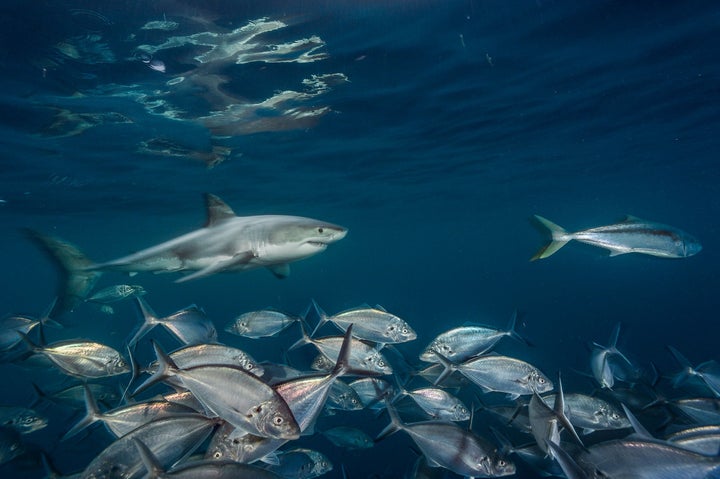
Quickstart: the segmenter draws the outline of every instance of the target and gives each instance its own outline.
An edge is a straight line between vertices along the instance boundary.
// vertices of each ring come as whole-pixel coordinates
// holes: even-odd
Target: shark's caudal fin
[[[95,285],[102,272],[87,270],[95,264],[89,259],[75,246],[57,238],[44,235],[33,230],[25,229],[26,235],[51,257],[59,272],[59,280],[57,300],[47,317],[52,318],[73,310],[79,303],[83,302]]]
[[[550,243],[540,249],[530,260],[533,261],[549,257],[556,252],[572,239],[572,237],[566,230],[554,223],[538,215],[534,215],[534,217],[538,222],[549,230],[552,236],[552,239]]]

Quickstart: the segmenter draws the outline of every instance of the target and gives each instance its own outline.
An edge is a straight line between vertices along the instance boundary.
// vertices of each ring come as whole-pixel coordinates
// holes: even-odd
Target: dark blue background
[[[217,193],[241,215],[272,213],[310,216],[348,226],[349,236],[320,255],[293,265],[291,277],[281,282],[265,271],[220,275],[176,286],[173,276],[105,276],[102,284],[140,283],[149,291],[148,302],[160,313],[169,313],[194,302],[203,307],[220,328],[238,313],[269,306],[300,313],[313,297],[330,313],[364,303],[379,304],[410,322],[418,332],[418,340],[401,348],[411,359],[438,333],[467,321],[504,325],[515,307],[526,313],[520,330],[537,345],[532,350],[510,344],[503,349],[536,364],[550,376],[563,369],[568,389],[589,392],[593,384],[571,370],[588,370],[588,340],[605,344],[615,323],[623,322],[619,346],[641,364],[655,363],[663,373],[677,369],[664,346],[672,344],[696,363],[717,357],[719,168],[720,72],[717,44],[720,9],[715,2],[529,1],[377,1],[361,2],[112,2],[4,2],[0,10],[0,60],[4,73],[0,80],[0,212],[2,216],[0,302],[3,312],[40,313],[53,297],[56,280],[49,262],[18,230],[28,226],[76,243],[93,259],[105,261],[194,229],[204,222],[201,192]],[[238,136],[225,141],[235,156],[211,170],[192,160],[139,154],[138,143],[154,136],[175,136],[206,149],[210,136],[202,127],[151,116],[130,99],[88,94],[97,86],[110,83],[158,89],[181,68],[169,58],[164,76],[134,59],[127,38],[149,20],[178,18],[186,11],[217,13],[217,23],[233,28],[263,16],[292,24],[268,37],[281,42],[317,35],[325,41],[329,59],[309,64],[250,64],[228,67],[228,91],[259,102],[278,90],[301,89],[301,80],[313,74],[343,72],[350,80],[314,101],[333,110],[311,128]],[[679,227],[698,237],[705,247],[698,256],[680,261],[631,255],[609,258],[599,249],[572,243],[550,259],[532,263],[527,261],[545,240],[528,219],[538,213],[571,230],[611,223],[629,214]],[[320,438],[313,443],[336,463],[335,478],[344,460],[350,478],[394,477],[408,469],[414,455],[388,452],[410,443],[400,434],[368,451],[342,452]],[[87,306],[63,318],[67,329],[47,332],[50,340],[87,336],[120,347],[138,318],[128,302],[108,317]],[[39,64],[65,38],[99,31],[117,56],[116,63],[90,65],[70,61],[43,74]],[[119,111],[134,123],[102,125],[70,138],[48,135],[54,106],[96,112]],[[66,472],[87,463],[81,443],[56,446],[68,413],[51,409],[51,427],[27,439],[47,450]],[[1,402],[18,405],[32,399],[30,380],[59,383],[58,377],[5,364],[0,371],[10,388]],[[254,343],[222,334],[221,339],[248,349],[260,359],[281,360],[280,351],[298,335],[293,329],[283,338]],[[4,470],[39,475],[39,470],[27,463]],[[364,429],[373,434],[386,424],[383,417]]]

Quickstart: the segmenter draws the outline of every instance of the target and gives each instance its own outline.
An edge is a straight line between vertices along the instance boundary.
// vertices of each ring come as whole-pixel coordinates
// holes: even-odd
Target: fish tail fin
[[[533,261],[546,258],[552,255],[560,249],[571,240],[574,238],[563,228],[545,218],[538,215],[534,215],[534,218],[543,226],[549,230],[552,236],[552,241],[540,249],[530,260]]]
[[[40,323],[44,326],[49,326],[56,329],[64,329],[63,325],[59,323],[51,318],[52,313],[55,308],[58,301],[58,297],[56,296],[45,310],[42,315],[39,319]]]
[[[553,456],[560,466],[566,477],[573,478],[579,478],[588,477],[584,470],[583,471],[573,458],[558,444],[550,440],[545,440],[549,451],[551,451]]]
[[[654,440],[655,438],[648,431],[639,421],[637,418],[629,409],[624,403],[621,403],[622,408],[634,431],[634,433],[644,440]]]
[[[688,359],[678,350],[672,346],[668,345],[667,348],[671,353],[675,359],[682,368],[682,370],[673,376],[672,384],[674,388],[678,388],[681,385],[688,379],[692,376],[694,369],[692,365]]]
[[[561,424],[571,435],[573,439],[580,447],[585,448],[583,443],[572,424],[565,413],[565,402],[560,371],[558,374],[558,391],[554,405],[554,411],[556,416]]]
[[[157,370],[130,395],[133,397],[151,386],[173,375],[172,369],[177,370],[177,366],[174,362],[162,349],[155,341],[151,341],[157,358],[158,366]]]
[[[325,311],[319,306],[317,302],[313,298],[312,305],[316,312],[318,316],[318,322],[312,332],[310,336],[314,336],[315,334],[320,328],[323,325],[328,321],[328,317]]]
[[[349,372],[350,368],[350,363],[349,365],[351,348],[352,336],[351,337],[353,325],[350,324],[347,329],[340,349],[336,363],[332,371],[331,376],[336,378]]]
[[[101,418],[101,413],[93,396],[91,391],[88,386],[85,384],[83,385],[86,410],[86,415],[64,434],[60,440],[63,441],[77,434],[97,421]]]
[[[36,397],[32,401],[29,407],[32,409],[39,405],[42,401],[46,401],[52,403],[54,402],[50,396],[46,393],[34,382],[31,383]]]
[[[132,440],[140,456],[147,473],[145,477],[152,479],[164,477],[164,470],[158,459],[146,445],[139,439],[133,438]]]
[[[287,350],[290,351],[298,348],[304,345],[312,343],[310,338],[307,333],[306,326],[304,321],[300,321],[299,324],[300,324],[301,334],[302,334],[301,338],[291,345]]]
[[[29,350],[33,352],[37,352],[37,351],[42,348],[37,344],[32,341],[25,333],[16,330],[15,332],[20,336],[22,340],[27,346]]]
[[[126,387],[122,391],[121,399],[120,400],[120,404],[123,404],[127,398],[128,392],[133,383],[136,379],[140,373],[139,367],[135,359],[134,352],[133,354],[134,349],[128,344],[126,347],[128,352],[128,356],[130,363],[131,377]]]
[[[57,238],[45,235],[26,228],[25,233],[27,237],[39,246],[53,261],[59,273],[58,298],[51,311],[47,314],[48,318],[58,316],[74,309],[79,303],[83,302],[95,285],[102,273],[92,269],[95,264],[80,251],[76,246]]]
[[[444,369],[442,373],[435,379],[434,384],[436,386],[440,384],[456,370],[458,367],[447,358],[436,350],[434,353],[439,362],[443,365]]]
[[[385,401],[386,405],[386,409],[391,420],[390,424],[381,431],[375,439],[374,442],[377,443],[382,440],[396,432],[404,428],[404,426],[394,407],[390,403],[390,402],[386,396]]]
[[[141,314],[143,322],[137,327],[134,334],[128,342],[128,347],[134,347],[136,343],[158,323],[158,319],[155,313],[146,301],[142,298],[138,296],[134,296],[135,302],[139,312]]]
[[[493,426],[488,426],[491,432],[497,440],[497,441],[500,446],[498,451],[502,456],[508,455],[516,451],[515,447],[507,436],[506,436],[498,429]]]
[[[507,327],[506,331],[509,336],[514,339],[530,347],[535,346],[528,339],[518,333],[516,327],[516,323],[518,318],[521,314],[516,309],[512,315]]]

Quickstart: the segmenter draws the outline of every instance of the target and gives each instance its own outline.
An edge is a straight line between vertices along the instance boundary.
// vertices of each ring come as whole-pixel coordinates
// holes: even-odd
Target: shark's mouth
[[[322,242],[318,241],[308,241],[307,243],[313,246],[320,248],[325,248],[327,247],[327,243]]]

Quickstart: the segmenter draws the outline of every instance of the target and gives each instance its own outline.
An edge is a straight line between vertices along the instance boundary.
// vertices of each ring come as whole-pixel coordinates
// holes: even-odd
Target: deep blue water
[[[151,306],[164,315],[195,302],[205,309],[219,329],[236,314],[270,306],[299,314],[314,297],[329,313],[366,303],[379,304],[413,324],[420,338],[400,348],[411,360],[436,334],[470,320],[504,326],[514,308],[524,312],[521,332],[534,342],[534,349],[505,342],[499,349],[532,362],[552,377],[562,369],[568,390],[591,392],[594,383],[574,371],[588,371],[588,340],[605,344],[615,323],[623,323],[619,346],[642,366],[653,362],[663,374],[678,370],[665,345],[672,344],[696,363],[717,358],[720,186],[720,60],[717,47],[720,7],[714,2],[528,1],[188,2],[5,1],[1,8],[0,212],[4,226],[0,241],[4,272],[0,292],[1,313],[40,314],[54,297],[57,280],[50,261],[20,233],[25,226],[64,238],[98,261],[111,259],[197,228],[204,220],[202,192],[221,196],[240,215],[275,213],[319,218],[349,227],[349,236],[319,255],[292,265],[291,277],[280,281],[264,270],[220,275],[176,285],[173,275],[103,276],[101,286],[129,282],[145,286]],[[529,219],[538,213],[571,230],[611,223],[629,214],[676,226],[699,238],[704,248],[698,256],[674,261],[631,254],[610,258],[602,250],[574,243],[544,261],[527,261],[545,240]],[[49,407],[50,427],[25,438],[30,454],[0,468],[2,477],[43,477],[34,451],[44,449],[65,474],[80,469],[111,439],[98,427],[85,440],[57,442],[72,421],[72,410]],[[304,441],[331,457],[336,469],[326,477],[339,477],[343,462],[350,478],[399,477],[415,460],[407,436],[401,433],[367,451],[342,451],[320,437]],[[187,44],[146,53],[169,38],[207,31],[227,32],[262,18],[286,24],[254,38],[256,61],[201,63],[193,58],[205,49]],[[59,319],[67,328],[47,331],[49,341],[87,336],[120,348],[139,318],[128,301],[110,317],[87,305]],[[60,374],[3,364],[3,404],[26,404],[33,399],[32,382],[52,387],[63,382]],[[277,339],[249,341],[221,333],[220,340],[251,351],[259,359],[282,360],[282,350],[298,337],[293,329]],[[348,415],[331,421],[360,425],[372,436],[386,425],[386,417]],[[317,50],[302,49],[270,62],[279,46],[318,36]],[[243,115],[210,126],[201,118],[237,106]],[[149,21],[177,21],[174,31],[142,29]],[[225,148],[226,160],[207,168],[213,146]],[[143,151],[147,143],[173,148],[178,154]],[[149,58],[164,62],[165,72],[149,69]],[[325,79],[325,86],[304,82],[315,75]],[[274,103],[284,91],[294,99]],[[299,62],[304,52],[316,61]],[[301,363],[310,352],[292,357]]]

